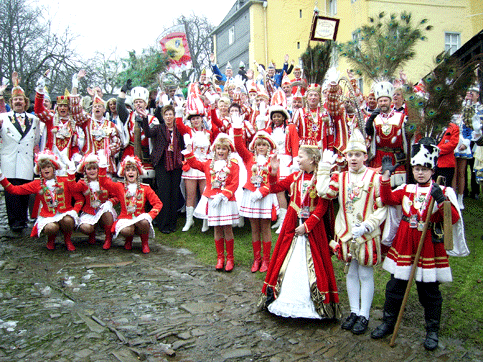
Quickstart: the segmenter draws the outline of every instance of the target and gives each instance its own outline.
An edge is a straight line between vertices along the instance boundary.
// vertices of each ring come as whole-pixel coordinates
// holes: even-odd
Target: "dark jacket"
[[[154,124],[148,125],[148,118],[143,118],[142,122],[142,126],[145,136],[152,139],[152,148],[151,157],[152,163],[154,167],[161,161],[162,161],[170,142],[164,120],[160,119],[160,124]],[[174,129],[175,135],[178,140],[178,152],[181,152],[185,147],[184,141],[183,137],[176,127]]]

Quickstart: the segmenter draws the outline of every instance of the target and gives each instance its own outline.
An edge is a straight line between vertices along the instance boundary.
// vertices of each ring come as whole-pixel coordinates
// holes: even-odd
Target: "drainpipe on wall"
[[[264,31],[265,37],[264,35],[265,47],[265,54],[266,52],[265,59],[265,66],[267,70],[268,68],[268,41],[267,22],[267,10],[268,2],[266,1],[264,1],[262,5],[264,10]]]

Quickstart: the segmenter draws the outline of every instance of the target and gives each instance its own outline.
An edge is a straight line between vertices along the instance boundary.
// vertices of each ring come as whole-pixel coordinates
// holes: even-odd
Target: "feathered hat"
[[[187,100],[186,106],[187,114],[187,118],[190,119],[194,116],[204,116],[205,114],[205,108],[203,102],[200,97],[198,93],[190,93]]]
[[[345,154],[350,151],[359,151],[367,154],[367,149],[365,144],[365,140],[361,132],[358,128],[355,128],[352,132],[346,148],[343,152]]]
[[[273,139],[271,138],[270,134],[265,131],[261,130],[256,133],[253,138],[249,145],[249,150],[253,152],[255,148],[256,141],[260,139],[268,142],[270,146],[272,151],[276,150],[277,146]]]
[[[437,165],[437,161],[439,154],[439,149],[437,146],[437,142],[431,137],[426,137],[421,139],[418,143],[412,145],[411,152],[411,166],[420,165],[431,169],[435,169]]]
[[[143,100],[147,105],[149,97],[149,92],[146,88],[142,87],[134,87],[131,91],[132,102],[134,103],[134,101],[139,99]]]
[[[214,151],[217,145],[221,144],[229,147],[231,152],[235,152],[235,148],[232,140],[227,133],[219,133],[215,140],[214,141],[211,147],[211,151]]]
[[[393,98],[394,88],[394,86],[389,82],[379,82],[375,84],[374,83],[373,89],[375,96],[376,100],[377,100],[382,97],[387,97],[391,99]]]
[[[99,164],[99,157],[94,153],[88,153],[82,157],[76,171],[78,173],[83,173],[85,172],[85,168],[88,163],[94,163]]]
[[[39,162],[44,161],[50,161],[50,162],[53,166],[55,170],[60,170],[63,166],[60,161],[57,155],[55,155],[52,151],[48,150],[43,150],[45,151],[40,152],[35,156],[35,160],[34,173],[39,175],[40,173]]]
[[[271,121],[272,114],[276,112],[277,112],[281,113],[285,115],[286,120],[290,120],[290,116],[286,108],[287,108],[287,101],[285,93],[281,88],[278,88],[274,93],[272,97],[271,102],[269,109],[269,118]]]
[[[306,92],[315,91],[320,94],[321,90],[320,83],[321,85],[330,66],[334,43],[333,41],[326,41],[326,42],[317,44],[315,47],[308,46],[305,52],[301,56],[303,66],[305,75],[309,84],[309,86]]]
[[[144,175],[145,171],[145,170],[140,159],[136,156],[126,156],[121,163],[119,168],[118,175],[120,177],[124,177],[126,168],[129,165],[133,165],[137,168],[138,172],[138,176],[140,176]]]

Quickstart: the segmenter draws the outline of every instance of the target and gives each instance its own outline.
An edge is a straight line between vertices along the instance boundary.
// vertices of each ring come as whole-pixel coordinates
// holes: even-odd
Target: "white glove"
[[[184,114],[184,108],[182,106],[179,106],[175,107],[175,114],[176,118],[182,118]]]
[[[256,202],[264,197],[258,189],[250,195],[250,202],[252,203]]]
[[[233,128],[237,129],[241,129],[243,124],[243,119],[240,115],[236,115],[234,114],[231,118]]]
[[[3,180],[5,177],[2,172],[1,167],[0,169],[0,180]]]
[[[216,101],[216,97],[209,92],[206,92],[205,95],[208,100],[212,106]]]
[[[337,154],[336,154],[331,150],[326,149],[326,150],[323,151],[322,160],[323,163],[335,164],[334,163],[337,158]]]
[[[79,88],[79,84],[78,75],[77,73],[72,76],[72,88]]]
[[[482,126],[481,121],[479,116],[475,114],[472,118],[472,125],[473,131],[477,134],[481,134]]]
[[[263,130],[266,128],[268,117],[260,115],[256,117],[256,126],[258,130]]]
[[[108,161],[105,154],[104,150],[100,150],[98,151],[99,161],[99,168],[107,168],[108,166]]]
[[[67,163],[67,171],[70,175],[71,174],[75,173],[76,169],[76,166],[74,161],[73,160],[69,160]]]
[[[220,203],[222,199],[223,195],[224,194],[220,193],[214,196],[210,204],[211,207],[215,207],[216,209]]]
[[[365,222],[363,222],[358,226],[353,226],[352,229],[352,234],[354,238],[358,238],[367,233],[371,231],[371,227]]]
[[[43,94],[44,92],[46,80],[45,80],[44,76],[41,76],[38,80],[36,86],[36,91],[39,93]]]

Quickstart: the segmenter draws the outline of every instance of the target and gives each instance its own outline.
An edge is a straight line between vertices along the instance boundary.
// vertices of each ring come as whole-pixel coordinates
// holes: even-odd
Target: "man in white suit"
[[[12,90],[12,96],[10,102],[12,110],[9,112],[0,114],[0,136],[2,139],[2,146],[0,150],[0,155],[2,168],[5,175],[13,185],[19,185],[32,181],[34,177],[33,169],[34,159],[34,149],[39,143],[40,134],[39,119],[33,115],[26,112],[29,106],[29,101],[21,87],[17,84]],[[14,232],[20,232],[27,227],[28,213],[28,207],[29,195],[15,195],[5,192],[5,198],[9,227]]]

